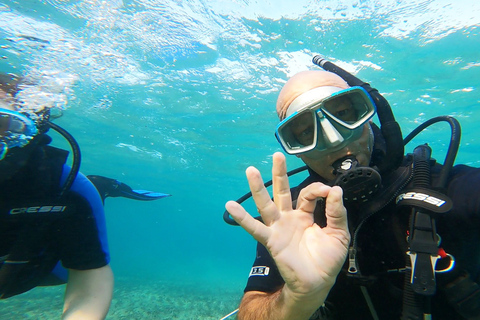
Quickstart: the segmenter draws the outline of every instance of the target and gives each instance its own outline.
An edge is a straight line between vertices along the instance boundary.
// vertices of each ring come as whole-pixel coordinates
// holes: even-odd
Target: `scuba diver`
[[[258,241],[256,256],[238,311],[238,319],[412,319],[480,319],[480,169],[461,165],[453,166],[460,140],[460,126],[455,119],[447,116],[434,118],[420,126],[404,139],[387,101],[377,90],[320,56],[315,56],[313,62],[325,70],[302,71],[287,81],[277,99],[277,111],[280,121],[276,129],[276,137],[286,153],[300,158],[306,165],[309,175],[299,186],[290,189],[284,154],[276,153],[273,157],[273,201],[265,188],[272,182],[264,184],[257,169],[250,167],[246,172],[251,192],[238,200],[227,202],[223,220],[232,225],[240,225]],[[444,164],[439,164],[433,159],[429,145],[421,145],[404,157],[404,145],[425,128],[437,122],[446,122],[451,126],[452,136]],[[240,204],[252,194],[261,217],[252,217]],[[379,118],[380,128],[371,120],[375,113]]]
[[[120,181],[100,176],[85,176],[79,172],[81,154],[77,143],[67,131],[49,121],[49,108],[44,108],[35,112],[23,106],[16,96],[22,88],[21,78],[12,75],[0,74],[0,233],[2,237],[0,244],[0,298],[5,299],[25,292],[35,287],[66,284],[62,319],[102,319],[106,317],[112,297],[113,287],[113,274],[109,264],[110,260],[103,204],[106,197],[125,197],[138,200],[156,200],[170,195],[142,190],[134,190]],[[46,134],[50,128],[58,132],[71,144],[73,155],[72,167],[65,165],[69,152],[49,145],[52,139]]]

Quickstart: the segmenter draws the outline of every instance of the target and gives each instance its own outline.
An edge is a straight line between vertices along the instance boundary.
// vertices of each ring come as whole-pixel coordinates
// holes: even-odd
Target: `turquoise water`
[[[389,101],[405,135],[425,120],[438,115],[453,115],[462,123],[462,144],[456,162],[479,166],[478,112],[480,73],[480,5],[477,0],[465,1],[262,1],[84,0],[0,0],[0,71],[21,74],[35,84],[36,91],[26,98],[32,103],[47,104],[64,115],[55,122],[74,134],[83,151],[82,172],[116,178],[136,188],[171,193],[172,197],[148,203],[116,198],[107,199],[106,210],[113,269],[118,279],[117,290],[126,290],[136,283],[145,284],[166,281],[184,291],[184,283],[218,293],[229,292],[229,304],[221,308],[211,302],[214,319],[236,307],[254,257],[254,241],[239,228],[226,225],[222,218],[225,201],[239,197],[248,191],[244,171],[248,165],[257,166],[269,180],[272,153],[281,150],[274,137],[276,96],[287,78],[299,71],[318,68],[310,62],[314,54],[321,54],[376,87]],[[414,144],[429,142],[437,159],[443,160],[448,142],[448,126],[442,124],[429,129],[407,149],[412,150]],[[288,164],[290,170],[302,164],[290,156]],[[111,318],[122,319],[114,303]],[[55,138],[55,146],[67,146],[61,139]],[[159,319],[174,318],[157,315]]]

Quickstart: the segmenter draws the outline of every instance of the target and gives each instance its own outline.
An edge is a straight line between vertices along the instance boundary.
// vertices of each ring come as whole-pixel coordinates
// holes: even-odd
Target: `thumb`
[[[331,189],[326,199],[326,207],[325,212],[327,220],[327,228],[338,229],[348,232],[347,212],[343,204],[343,191],[339,186],[335,186],[331,188]]]

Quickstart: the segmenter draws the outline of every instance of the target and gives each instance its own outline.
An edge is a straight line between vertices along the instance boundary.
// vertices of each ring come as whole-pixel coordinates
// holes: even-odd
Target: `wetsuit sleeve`
[[[455,211],[459,211],[463,218],[470,219],[475,222],[477,227],[480,220],[480,168],[474,168],[463,165],[454,166],[453,173],[453,177],[448,186],[448,193],[451,198],[455,200]]]
[[[277,291],[282,285],[283,287],[284,282],[279,272],[273,259],[267,250],[262,244],[258,243],[257,245],[256,258],[252,268],[250,272],[247,284],[244,292],[250,291],[273,292]]]
[[[57,229],[57,240],[60,248],[59,252],[62,265],[67,268],[81,270],[85,270],[99,268],[108,264],[110,260],[107,238],[105,215],[101,198],[96,189],[93,185],[83,174],[79,173],[76,178],[70,190],[69,199],[74,205],[75,212],[58,223],[62,223]],[[62,178],[62,184],[64,183],[70,169],[68,166],[64,166]]]
[[[453,201],[454,205],[453,209],[443,217],[440,225],[445,230],[439,230],[439,234],[444,238],[443,242],[448,252],[456,256],[458,265],[463,267],[472,275],[474,279],[480,280],[480,246],[477,245],[480,243],[480,169],[470,167],[463,165],[457,165],[452,171],[452,178],[448,186],[448,194]]]

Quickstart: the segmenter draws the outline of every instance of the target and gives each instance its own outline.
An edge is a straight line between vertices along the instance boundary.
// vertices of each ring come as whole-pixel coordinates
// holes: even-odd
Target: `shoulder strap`
[[[466,272],[459,275],[452,281],[443,286],[442,290],[450,303],[460,315],[466,319],[480,319],[480,287],[478,283],[472,279],[470,275]]]

